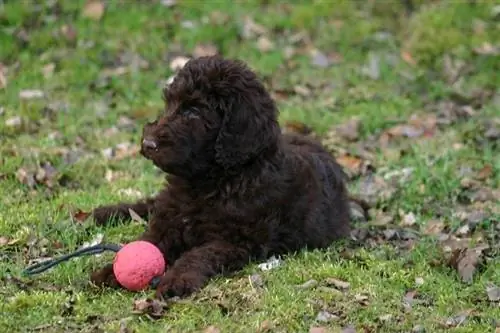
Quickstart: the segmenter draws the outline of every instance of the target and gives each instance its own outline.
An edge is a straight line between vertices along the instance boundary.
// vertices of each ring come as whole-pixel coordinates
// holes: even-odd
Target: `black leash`
[[[33,275],[44,272],[52,267],[57,265],[72,258],[73,258],[85,255],[93,255],[102,253],[107,250],[117,253],[122,247],[121,245],[113,244],[98,244],[93,246],[87,247],[65,255],[55,258],[37,263],[32,265],[28,267],[23,271],[23,275]]]

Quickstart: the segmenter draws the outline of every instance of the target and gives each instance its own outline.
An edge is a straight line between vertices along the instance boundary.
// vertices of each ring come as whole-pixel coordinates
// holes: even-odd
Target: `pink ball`
[[[165,270],[166,263],[163,255],[157,247],[150,242],[142,241],[134,241],[122,247],[116,254],[113,264],[113,271],[118,282],[127,289],[133,291],[139,291],[146,288],[154,277],[162,275]]]

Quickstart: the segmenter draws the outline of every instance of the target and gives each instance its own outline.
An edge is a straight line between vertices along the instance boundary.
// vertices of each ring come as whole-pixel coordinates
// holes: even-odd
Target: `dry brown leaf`
[[[494,55],[492,56],[500,55],[500,48],[496,46],[495,46],[488,42],[484,42],[482,45],[473,49],[476,54],[483,55]]]
[[[347,155],[340,156],[336,158],[337,162],[345,169],[349,172],[350,176],[358,175],[362,172],[361,171],[363,164],[363,160],[355,156],[349,155],[345,154]]]
[[[411,226],[413,226],[416,222],[416,218],[413,212],[407,213],[400,212],[401,220],[401,225],[406,227]]]
[[[265,53],[270,51],[274,49],[274,44],[270,39],[263,35],[259,37],[257,41],[257,47],[260,51]]]
[[[471,283],[477,267],[480,263],[482,259],[483,251],[489,247],[487,246],[479,246],[474,248],[469,248],[455,249],[452,254],[449,260],[449,265],[457,270],[463,282]]]
[[[19,181],[23,184],[29,186],[27,187],[33,188],[36,184],[35,175],[31,172],[30,172],[24,168],[19,168],[16,173],[16,176]]]
[[[104,13],[105,7],[104,3],[102,1],[96,0],[88,0],[83,7],[82,16],[97,21],[101,19]]]
[[[311,58],[311,64],[317,67],[324,68],[328,67],[330,65],[330,61],[328,57],[323,53],[317,49],[313,49],[310,54]]]
[[[295,85],[293,89],[296,94],[301,96],[306,97],[310,96],[312,94],[311,90],[307,87],[302,85]]]
[[[355,141],[359,139],[361,124],[361,120],[358,118],[351,118],[346,122],[342,124],[335,127],[335,131],[339,136],[348,141]]]
[[[45,95],[43,91],[34,89],[27,89],[29,90],[24,90],[20,91],[19,96],[20,99],[30,100],[31,99],[43,98]]]
[[[183,68],[185,65],[190,59],[190,58],[183,56],[177,56],[172,59],[170,63],[170,69],[175,72]]]
[[[454,328],[462,325],[466,323],[467,317],[474,311],[472,310],[467,310],[463,311],[457,315],[448,318],[444,324],[443,322],[443,326],[447,328]]]
[[[137,214],[133,209],[129,208],[128,211],[132,220],[137,222],[141,224],[147,225],[149,223],[146,221]]]
[[[327,278],[325,281],[325,283],[329,286],[333,286],[338,289],[341,290],[346,290],[350,288],[350,283],[345,281],[334,278]]]
[[[440,234],[443,230],[445,226],[443,222],[439,220],[433,219],[435,220],[429,220],[426,225],[423,232],[427,235],[435,235]]]
[[[493,168],[491,164],[485,164],[478,172],[476,178],[480,180],[485,180],[491,177],[493,173]]]
[[[384,226],[390,224],[394,221],[394,217],[391,215],[382,210],[372,209],[374,208],[370,209],[369,214],[372,218],[370,222],[371,225],[378,226]]]
[[[500,287],[499,287],[495,285],[491,284],[486,287],[486,290],[489,301],[493,302],[497,302],[500,301]]]
[[[18,128],[21,127],[22,123],[22,118],[19,116],[14,116],[16,117],[12,117],[5,120],[5,125],[8,127],[14,128]]]
[[[0,64],[0,89],[2,89],[6,87],[7,85],[7,79],[6,74],[7,76],[7,69],[1,62]]]
[[[286,133],[295,133],[303,135],[307,135],[311,133],[313,131],[310,127],[303,123],[296,121],[286,121],[283,127],[283,132]]]
[[[66,24],[61,27],[61,32],[62,34],[66,39],[67,40],[71,42],[75,41],[77,38],[77,32],[75,28],[71,25]]]
[[[251,17],[247,16],[246,15],[243,19],[242,29],[241,34],[243,38],[248,39],[252,38],[256,36],[265,34],[267,33],[267,29],[263,26],[259,24],[256,23]]]
[[[327,311],[324,310],[319,312],[316,318],[316,321],[324,323],[334,321],[339,319],[339,317]]]
[[[375,206],[378,202],[385,201],[391,199],[396,192],[396,188],[392,185],[387,182],[381,177],[377,175],[372,174],[366,176],[359,182],[358,195],[360,199],[368,203],[371,207]]]
[[[325,327],[311,327],[309,331],[309,333],[327,333],[329,332],[327,328]]]
[[[4,236],[0,236],[0,246],[3,246],[9,244],[10,241],[9,238],[8,238]]]
[[[221,332],[220,329],[213,325],[209,326],[202,332],[207,333],[219,333]]]
[[[355,297],[355,301],[356,301],[361,305],[365,306],[369,305],[369,297],[365,295],[360,294],[356,294]]]
[[[314,288],[318,285],[318,281],[311,279],[302,284],[297,286],[297,288],[302,289],[310,289]]]
[[[193,58],[197,58],[205,56],[213,56],[217,54],[218,54],[218,50],[216,46],[214,44],[210,43],[204,43],[200,44],[197,44],[194,49],[193,52]]]
[[[48,64],[43,66],[42,71],[42,73],[45,79],[49,78],[52,76],[56,66],[55,65],[54,63],[50,63]]]
[[[257,330],[257,333],[261,333],[270,332],[273,330],[273,323],[269,320],[264,320],[259,326]]]
[[[76,212],[72,214],[72,216],[76,221],[81,222],[85,221],[91,214],[90,212],[84,212],[80,210],[77,210]]]
[[[416,62],[411,54],[407,51],[401,51],[401,58],[407,63],[411,65],[416,65]]]
[[[149,315],[152,319],[159,319],[163,316],[165,311],[167,307],[167,304],[156,299],[148,298],[143,299],[139,299],[134,301],[133,311],[131,312],[138,314],[145,314]]]

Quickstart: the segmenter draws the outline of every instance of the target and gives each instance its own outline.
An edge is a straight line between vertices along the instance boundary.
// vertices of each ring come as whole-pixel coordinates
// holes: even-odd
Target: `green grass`
[[[487,127],[500,119],[500,63],[497,56],[477,54],[474,50],[488,44],[500,48],[500,25],[494,15],[495,1],[465,2],[416,1],[415,10],[409,15],[400,1],[304,1],[293,4],[276,1],[180,1],[170,9],[157,2],[108,1],[104,15],[98,22],[82,16],[83,1],[6,1],[0,5],[0,59],[8,85],[0,90],[0,273],[0,332],[44,331],[49,332],[118,332],[121,324],[136,332],[181,332],[202,331],[212,324],[224,332],[257,332],[264,325],[274,332],[308,332],[311,326],[323,326],[334,332],[350,324],[360,332],[409,332],[418,324],[430,332],[447,331],[445,321],[463,311],[474,310],[453,332],[494,332],[500,325],[500,303],[487,301],[486,286],[492,283],[500,286],[499,231],[500,208],[498,199],[476,204],[464,201],[463,177],[474,178],[485,165],[492,165],[492,172],[478,183],[480,188],[499,188],[500,178],[500,154],[498,142],[486,137]],[[137,145],[142,125],[162,108],[160,85],[173,74],[168,64],[176,54],[190,54],[199,43],[213,43],[224,56],[242,58],[263,77],[271,90],[292,90],[298,86],[309,88],[310,95],[293,94],[278,100],[282,122],[299,121],[311,126],[319,136],[355,116],[362,124],[358,142],[338,144],[353,153],[359,144],[371,145],[376,175],[413,167],[412,175],[388,198],[379,198],[376,208],[394,216],[397,226],[400,214],[413,212],[418,220],[412,228],[422,232],[430,220],[438,218],[453,232],[465,223],[456,214],[467,208],[486,213],[472,237],[483,236],[493,248],[488,260],[477,271],[471,284],[463,283],[455,270],[443,264],[442,244],[433,237],[421,235],[410,250],[403,249],[401,243],[372,239],[377,244],[353,248],[343,243],[333,244],[330,250],[303,252],[287,257],[280,267],[262,273],[255,263],[231,278],[217,278],[194,297],[171,306],[159,321],[133,312],[133,300],[153,295],[151,291],[136,294],[123,291],[94,289],[88,282],[88,275],[111,255],[72,260],[34,278],[32,285],[14,283],[31,259],[68,253],[102,233],[107,242],[131,242],[143,228],[135,224],[106,228],[75,222],[69,213],[78,209],[88,211],[98,205],[133,199],[127,193],[153,194],[161,185],[162,177],[148,161],[132,156],[117,160],[104,158],[102,151],[125,142]],[[459,103],[455,92],[467,97],[477,91],[491,94],[480,103],[469,102],[476,112],[474,116],[439,126],[438,132],[426,139],[401,138],[384,148],[377,140],[379,135],[415,114],[424,117],[444,111],[443,102]],[[246,15],[265,28],[275,47],[267,53],[259,50],[256,37],[240,38]],[[32,188],[25,183],[18,170],[33,174],[47,161],[58,171],[51,185],[42,180]],[[309,50],[314,47],[326,54],[341,54],[341,61],[324,68],[311,65]],[[350,282],[349,290],[340,292],[325,287],[325,280],[332,277]],[[19,92],[30,89],[43,90],[45,98],[22,100]],[[411,310],[403,308],[403,297],[410,289],[418,292]],[[328,323],[315,321],[321,309],[340,317]],[[260,289],[249,282],[249,275],[259,273],[265,283]],[[105,70],[120,66],[128,69],[123,75],[106,75]],[[319,283],[309,290],[296,287],[313,278]],[[348,184],[359,195],[359,186],[366,174]],[[369,76],[361,69],[377,58]],[[21,117],[21,126],[7,125],[14,117]],[[288,59],[284,49],[292,46],[296,52]],[[69,164],[71,150],[81,157]],[[463,69],[455,76],[449,67]],[[131,120],[130,126],[123,124],[123,116]],[[307,37],[291,41],[301,32]],[[140,58],[149,66],[140,67]],[[111,171],[115,178],[106,180]]]

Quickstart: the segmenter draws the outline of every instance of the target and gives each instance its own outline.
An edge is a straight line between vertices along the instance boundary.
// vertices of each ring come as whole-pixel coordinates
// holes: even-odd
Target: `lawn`
[[[4,1],[0,1],[0,332],[496,332],[500,332],[500,9],[493,1],[375,1],[197,1]],[[88,283],[89,272],[111,258],[112,254],[74,259],[33,277],[22,276],[22,270],[32,262],[65,254],[92,242],[130,242],[144,227],[138,223],[100,229],[82,216],[96,206],[155,193],[164,179],[151,163],[137,155],[142,125],[162,109],[161,88],[187,58],[214,53],[242,59],[258,72],[278,103],[283,130],[300,132],[320,138],[345,167],[353,195],[369,203],[369,219],[363,219],[360,206],[353,205],[354,228],[351,239],[334,244],[326,251],[305,251],[282,258],[278,266],[265,271],[256,262],[234,276],[215,279],[194,297],[160,304],[147,298],[154,294],[151,290],[137,293],[97,288]]]

